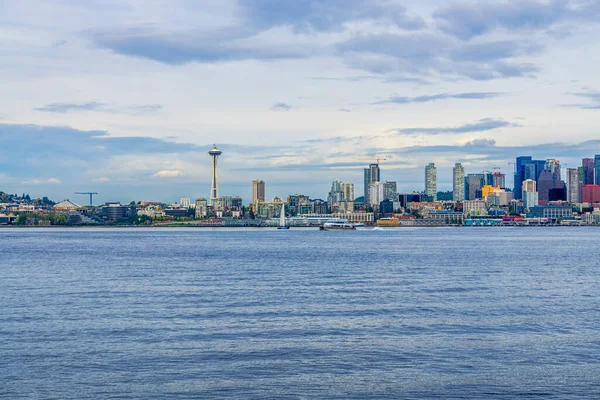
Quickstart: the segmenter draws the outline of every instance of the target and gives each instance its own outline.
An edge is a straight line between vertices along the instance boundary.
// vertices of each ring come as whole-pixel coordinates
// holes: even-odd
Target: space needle
[[[216,145],[214,145],[213,149],[207,153],[212,157],[212,164],[213,168],[212,173],[212,181],[210,197],[210,205],[214,205],[214,200],[219,197],[218,182],[218,173],[217,169],[218,163],[218,158],[223,152],[217,149]]]

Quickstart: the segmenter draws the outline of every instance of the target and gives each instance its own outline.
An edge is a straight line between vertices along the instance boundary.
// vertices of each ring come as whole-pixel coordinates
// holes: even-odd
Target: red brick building
[[[600,202],[600,186],[595,184],[587,184],[589,185],[584,185],[582,188],[582,200],[580,200],[584,203],[596,203]]]

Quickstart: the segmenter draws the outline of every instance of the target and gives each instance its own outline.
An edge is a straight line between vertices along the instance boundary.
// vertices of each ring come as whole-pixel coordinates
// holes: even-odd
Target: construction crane
[[[388,159],[386,158],[377,156],[377,157],[373,158],[375,159],[377,164],[378,164],[382,161],[386,161]],[[372,161],[374,159],[372,158],[368,158],[370,159],[368,159],[366,158],[362,160],[368,161]]]
[[[93,206],[93,195],[97,195],[99,193],[95,192],[76,192],[73,194],[85,195],[89,195],[90,201],[90,206]]]

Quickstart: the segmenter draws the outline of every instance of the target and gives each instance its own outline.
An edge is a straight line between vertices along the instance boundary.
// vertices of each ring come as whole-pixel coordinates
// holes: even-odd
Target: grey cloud
[[[36,111],[40,111],[58,113],[65,113],[75,111],[92,111],[97,110],[105,106],[105,104],[96,102],[89,102],[85,103],[52,103],[45,106],[33,109]]]
[[[375,20],[392,24],[402,29],[415,30],[423,28],[426,23],[419,17],[409,15],[405,7],[399,4],[384,1],[344,0],[296,0],[292,1],[270,0],[239,0],[240,13],[247,22],[263,29],[285,25],[290,26],[295,30],[304,32],[315,31],[330,31],[342,29],[344,24],[351,21]]]
[[[521,126],[506,121],[490,118],[480,119],[477,123],[466,124],[455,127],[429,128],[409,128],[396,130],[397,134],[413,135],[417,134],[422,135],[457,134],[480,132],[488,131],[506,127],[516,127]]]
[[[481,1],[467,2],[463,1],[438,10],[433,15],[436,24],[441,31],[464,40],[483,35],[496,29],[516,30],[529,29],[547,29],[560,22],[579,21],[597,21],[600,5],[597,1],[557,0],[544,1],[540,0],[521,0],[517,2],[508,1],[494,2]]]
[[[292,108],[292,106],[288,104],[280,102],[276,102],[271,108],[272,111],[290,111]]]
[[[395,103],[396,104],[422,103],[433,102],[438,100],[455,99],[486,99],[498,97],[503,95],[503,93],[491,92],[472,92],[470,93],[459,93],[455,94],[443,93],[440,94],[411,97],[393,96],[385,100],[374,103],[375,104]]]
[[[487,80],[502,78],[530,76],[538,70],[536,66],[529,63],[515,62],[512,58],[526,54],[533,54],[542,50],[538,46],[517,42],[489,42],[481,46],[469,46],[454,39],[428,33],[391,34],[387,33],[353,37],[337,46],[338,51],[350,67],[378,74],[393,74],[398,73],[409,74],[425,77],[433,75],[453,76],[478,80]]]
[[[56,113],[66,113],[82,111],[91,111],[120,114],[139,115],[152,113],[160,111],[164,107],[155,104],[141,105],[116,106],[98,102],[88,102],[86,103],[52,103],[42,107],[34,108],[34,111],[38,111]]]
[[[496,145],[496,141],[494,139],[480,138],[481,139],[476,139],[469,141],[465,143],[465,147],[492,147]]]
[[[600,92],[594,91],[586,91],[588,92],[569,93],[574,96],[579,97],[591,101],[591,103],[585,104],[566,104],[562,106],[566,107],[579,108],[585,110],[595,110],[600,109]]]

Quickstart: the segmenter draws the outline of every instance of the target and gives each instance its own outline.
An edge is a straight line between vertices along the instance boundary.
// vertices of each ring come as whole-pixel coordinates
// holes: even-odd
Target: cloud
[[[153,177],[164,178],[170,178],[179,177],[182,175],[181,171],[177,170],[163,170],[156,172],[153,176]]]
[[[272,111],[290,111],[292,108],[292,106],[288,104],[280,102],[276,102],[271,108]]]
[[[434,76],[449,76],[479,80],[516,77],[531,77],[539,70],[532,63],[514,61],[516,56],[537,54],[541,49],[537,46],[525,44],[526,41],[514,42],[497,42],[489,41],[481,46],[466,45],[456,40],[429,32],[409,33],[385,33],[357,35],[337,45],[337,50],[348,66],[377,74],[407,74],[423,78]]]
[[[460,134],[478,132],[488,131],[506,127],[519,127],[520,125],[501,120],[490,118],[486,118],[474,123],[466,124],[455,127],[429,128],[408,128],[395,130],[398,134],[413,135],[417,134],[420,135],[429,135],[452,134]]]
[[[92,182],[99,183],[106,183],[110,182],[110,178],[104,177],[98,177],[100,178],[96,178],[92,179]]]
[[[486,99],[498,97],[503,95],[503,93],[491,92],[472,92],[470,93],[463,93],[451,94],[445,93],[413,97],[393,96],[385,100],[374,103],[375,104],[380,104],[393,103],[398,104],[419,103],[434,102],[438,100],[455,99]]]
[[[38,111],[56,113],[66,113],[82,111],[94,111],[99,112],[120,114],[137,115],[141,115],[155,113],[162,110],[162,106],[157,104],[137,105],[119,106],[96,102],[87,102],[85,103],[52,103],[42,107],[34,108],[34,111]]]
[[[587,92],[571,93],[571,95],[586,99],[592,102],[587,104],[566,104],[562,106],[566,107],[578,108],[586,110],[595,110],[600,109],[600,92],[594,91],[589,91]]]
[[[55,178],[43,179],[35,178],[33,179],[28,180],[20,182],[23,185],[33,185],[52,184],[58,184],[62,183],[60,179]]]
[[[464,40],[468,40],[475,37],[484,35],[498,29],[509,31],[520,30],[546,30],[561,22],[582,21],[594,21],[598,16],[600,5],[597,1],[555,0],[544,1],[540,0],[521,0],[517,2],[507,1],[490,2],[486,1],[462,1],[440,9],[433,13],[433,17],[439,29],[448,34]]]
[[[36,111],[40,111],[56,113],[65,113],[75,111],[93,111],[98,110],[106,106],[105,104],[96,102],[89,102],[85,103],[52,103],[45,106],[33,109]]]
[[[476,139],[466,142],[464,146],[467,147],[492,147],[496,145],[496,141],[494,139],[480,138],[481,139]]]

